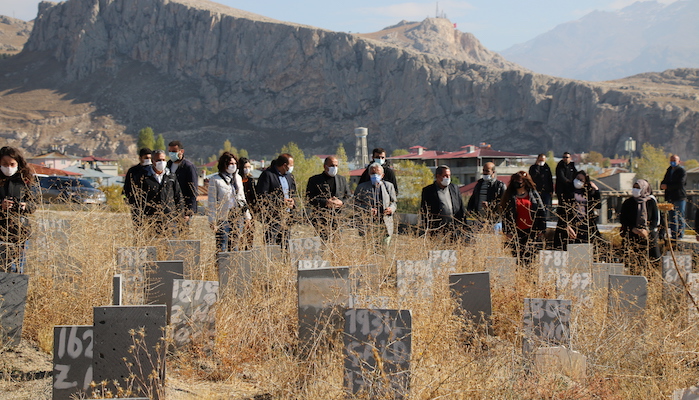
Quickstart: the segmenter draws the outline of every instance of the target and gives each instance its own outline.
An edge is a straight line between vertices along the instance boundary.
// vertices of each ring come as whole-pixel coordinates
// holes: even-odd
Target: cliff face
[[[699,100],[696,80],[697,70],[683,70],[679,79],[686,84],[648,83],[642,79],[631,85],[621,82],[597,84],[558,79],[517,69],[495,57],[481,57],[478,63],[415,51],[415,46],[400,46],[347,34],[279,22],[209,2],[181,0],[71,0],[58,4],[42,3],[31,37],[20,57],[48,53],[66,67],[59,88],[82,86],[81,97],[89,100],[134,132],[147,124],[171,138],[183,138],[204,154],[219,147],[224,138],[232,138],[235,145],[268,155],[291,139],[318,152],[333,150],[339,141],[353,142],[353,128],[364,125],[370,129],[369,145],[396,148],[419,144],[432,148],[451,149],[485,140],[498,149],[534,153],[551,149],[557,152],[597,150],[609,155],[623,150],[623,141],[631,135],[641,142],[660,144],[685,156],[696,156],[699,127]],[[462,45],[462,52],[475,51]]]

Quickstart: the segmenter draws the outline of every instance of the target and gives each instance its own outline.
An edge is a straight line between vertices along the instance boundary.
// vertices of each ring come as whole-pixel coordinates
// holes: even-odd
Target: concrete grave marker
[[[567,247],[569,267],[575,271],[589,271],[590,268],[593,261],[594,251],[594,245],[587,243],[581,244],[568,244]]]
[[[568,262],[569,253],[564,251],[541,250],[539,253],[540,262],[541,266],[539,274],[539,283],[550,282],[555,282],[561,271],[567,270],[569,265]]]
[[[81,393],[89,395],[88,390],[93,379],[93,359],[94,339],[93,326],[54,326],[53,363],[54,367],[53,380],[53,400],[71,400]]]
[[[116,392],[112,382],[116,379],[122,387],[126,387],[127,380],[131,373],[135,374],[135,387],[141,386],[141,393],[134,393],[138,396],[148,396],[149,392],[157,399],[165,378],[165,353],[166,347],[164,335],[166,324],[166,305],[153,305],[151,306],[107,306],[94,308],[94,348],[93,369],[95,382],[108,381],[106,389]],[[139,342],[134,350],[129,351],[134,344],[134,338],[129,332],[134,332]],[[143,338],[139,333],[142,329],[146,333]],[[132,367],[128,367],[126,362],[133,363]],[[155,370],[157,374],[150,375]]]
[[[412,343],[412,318],[409,310],[388,310],[350,309],[345,312],[344,339],[344,386],[348,392],[361,398],[380,399],[380,398],[403,399],[408,397],[410,378],[410,362]],[[376,359],[375,354],[380,354],[380,360]]]
[[[457,254],[456,250],[431,250],[428,254],[428,260],[434,265],[439,268],[453,273],[458,262]]]
[[[218,253],[219,273],[219,281],[221,286],[222,294],[229,292],[241,297],[251,290],[253,270],[257,264],[255,251],[238,251],[236,252],[222,252]]]
[[[492,312],[490,285],[490,272],[474,272],[476,273],[453,274],[449,275],[449,283],[452,291],[459,301],[459,306],[461,310],[470,321],[476,326],[481,326],[486,328],[482,331],[490,333],[490,319]]]
[[[562,374],[574,379],[578,380],[586,378],[586,369],[587,357],[575,351],[570,350],[562,346],[556,346],[554,347],[542,347],[535,350],[533,354],[534,364],[533,362],[534,370],[541,374],[552,374],[557,375]]]
[[[323,258],[324,247],[321,239],[318,235],[314,237],[296,239],[289,239],[288,244],[288,249],[292,264],[293,266],[297,265],[298,260],[322,260]]]
[[[544,347],[561,345],[570,346],[570,323],[572,300],[561,300],[529,298],[524,298],[524,327],[523,354],[529,354],[534,350],[540,347]]]
[[[302,347],[307,348],[313,347],[314,341],[319,338],[323,330],[330,327],[338,331],[342,328],[342,313],[349,303],[350,291],[349,268],[345,267],[339,267],[298,271],[298,311],[299,337]]]
[[[329,261],[325,260],[297,260],[297,270],[303,270],[323,268],[330,268]]]
[[[123,280],[121,274],[113,275],[112,287],[113,291],[112,300],[112,305],[123,305]]]
[[[620,263],[592,263],[593,284],[593,288],[596,290],[602,289],[607,290],[609,281],[609,275],[625,275],[624,264]]]
[[[516,279],[517,259],[513,257],[486,257],[486,265],[484,269],[489,272],[490,272],[494,286],[503,287],[513,287],[515,283]]]
[[[201,256],[201,241],[197,240],[167,240],[170,255],[169,260],[180,260],[184,261],[184,271],[189,277],[200,264]]]
[[[672,396],[671,400],[699,400],[699,386],[692,386],[688,388],[674,390]]]
[[[682,281],[680,278],[675,267],[675,263],[671,255],[664,255],[662,259],[663,289],[663,296],[666,298],[681,295],[684,291]],[[677,262],[677,266],[682,274],[682,278],[686,283],[687,275],[692,272],[692,256],[688,254],[675,253],[675,259]]]
[[[122,303],[125,305],[143,305],[145,302],[145,267],[151,262],[156,261],[157,257],[156,247],[152,246],[146,247],[125,247],[117,248],[117,268],[123,279],[123,296]]]
[[[173,283],[171,321],[175,346],[181,347],[193,342],[204,344],[208,349],[213,347],[215,336],[215,311],[213,307],[218,298],[219,281],[207,281],[175,279]]]
[[[608,303],[609,311],[612,315],[627,318],[637,317],[644,312],[646,307],[647,295],[647,280],[645,276],[627,275],[609,275]]]
[[[183,261],[177,260],[175,261],[157,261],[151,264],[147,271],[146,300],[147,304],[164,304],[167,306],[166,310],[170,310],[172,306],[172,301],[173,283],[174,279],[183,279],[184,271]]]
[[[429,260],[396,260],[397,274],[396,274],[398,294],[404,299],[410,296],[423,297],[431,297],[434,278],[434,271],[433,266]]]
[[[578,304],[582,306],[592,306],[592,301],[591,297],[592,291],[592,277],[590,272],[575,272],[561,271],[561,272],[556,281],[556,289],[558,298],[568,298],[574,300]]]
[[[0,348],[7,347],[15,347],[20,344],[23,325],[28,286],[29,276],[24,274],[0,272]]]

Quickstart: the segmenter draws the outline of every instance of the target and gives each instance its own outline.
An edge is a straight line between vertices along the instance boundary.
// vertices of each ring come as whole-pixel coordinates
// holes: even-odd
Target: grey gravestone
[[[121,274],[113,275],[112,288],[113,288],[112,305],[123,305],[123,280]]]
[[[317,236],[315,237],[297,239],[289,239],[288,244],[289,255],[293,266],[297,265],[297,260],[322,260],[324,249],[321,238]]]
[[[690,273],[687,277],[687,285],[689,289],[690,294],[694,300],[694,303],[689,297],[687,298],[688,314],[688,320],[690,324],[693,324],[699,322],[699,311],[694,304],[695,301],[699,305],[699,273]]]
[[[330,268],[329,261],[325,260],[297,260],[297,269],[300,270],[314,269],[323,268]]]
[[[193,273],[194,269],[200,265],[201,253],[201,241],[197,240],[167,240],[170,255],[169,260],[180,260],[184,261],[184,271],[189,276]]]
[[[339,331],[342,326],[342,311],[348,306],[350,294],[349,268],[344,267],[330,268],[298,271],[298,313],[299,337],[302,348],[311,348],[325,329],[330,328]]]
[[[485,270],[492,274],[494,286],[505,287],[510,287],[514,286],[516,279],[517,260],[513,257],[486,257],[486,263]]]
[[[232,292],[241,297],[250,291],[253,277],[252,275],[256,265],[256,253],[253,249],[252,251],[223,252],[218,253],[219,267],[219,280],[221,287],[221,294]]]
[[[146,247],[125,247],[117,248],[117,264],[118,272],[123,276],[123,294],[122,303],[125,305],[143,305],[145,302],[145,268],[149,263],[157,260],[157,254],[156,247],[152,246]]]
[[[212,348],[215,338],[215,311],[213,307],[218,298],[219,281],[184,280],[174,279],[173,286],[171,316],[171,321],[175,346],[181,347],[193,342],[203,344],[205,348]]]
[[[569,265],[573,270],[580,271],[589,271],[590,268],[593,261],[594,251],[594,245],[587,243],[583,244],[569,244],[567,247]]]
[[[150,391],[153,398],[157,398],[164,382],[165,374],[165,351],[167,346],[164,341],[165,329],[167,325],[165,305],[154,305],[150,306],[107,306],[94,308],[94,354],[93,365],[95,382],[107,381],[107,389],[116,392],[112,381],[117,380],[121,387],[126,387],[129,376],[133,373],[136,385],[141,387],[140,393],[134,393],[139,396],[148,396]],[[132,349],[136,339],[140,342]],[[145,336],[141,336],[138,332],[144,332]],[[128,367],[126,362],[134,364]]]
[[[458,260],[457,254],[456,250],[431,250],[428,254],[428,259],[433,265],[438,266],[450,272],[454,272],[455,267],[457,266]]]
[[[541,265],[539,276],[539,283],[550,282],[555,282],[561,271],[567,269],[569,264],[568,261],[569,252],[550,250],[543,250],[539,252],[540,263]]]
[[[672,400],[699,400],[699,386],[693,386],[688,388],[674,390],[672,396]]]
[[[0,348],[5,347],[14,347],[20,344],[27,296],[28,284],[29,276],[24,274],[10,273],[0,272]]]
[[[54,326],[54,333],[53,362],[54,367],[53,380],[53,400],[71,400],[78,397],[81,392],[89,396],[88,390],[93,379],[93,357],[94,341],[93,326]]]
[[[345,312],[344,339],[344,385],[347,391],[361,398],[380,399],[403,399],[408,397],[410,378],[410,363],[412,339],[411,333],[412,327],[411,314],[409,310],[388,310],[350,309]],[[376,359],[375,354],[380,354],[380,360]]]
[[[490,276],[489,272],[474,272],[476,273],[452,274],[449,277],[449,284],[454,294],[458,299],[458,303],[461,310],[470,321],[476,326],[481,326],[485,328],[484,332],[489,332],[490,320],[492,312],[490,285]]]
[[[174,261],[156,261],[147,269],[146,292],[146,304],[164,304],[167,306],[166,310],[170,310],[172,305],[172,299],[173,283],[174,279],[183,279],[184,271],[183,261],[178,260]]]
[[[432,297],[432,288],[434,280],[434,272],[432,264],[429,260],[396,260],[397,273],[396,275],[398,292],[399,296],[405,299],[410,296],[421,297]]]
[[[592,292],[592,277],[590,272],[562,271],[556,281],[556,289],[558,298],[566,298],[573,299],[578,305],[587,306],[591,306],[592,304],[591,296]]]
[[[523,352],[527,355],[537,348],[543,346],[556,346],[561,345],[569,347],[570,343],[570,323],[572,300],[550,299],[524,298],[524,307],[523,322],[524,327]]]
[[[675,258],[677,265],[682,274],[682,279],[680,279],[680,275],[678,275],[674,260],[671,255],[662,256],[663,291],[664,298],[680,295],[685,291],[681,280],[683,279],[686,283],[687,275],[692,272],[692,256],[688,254],[682,254],[676,253]]]
[[[609,275],[625,275],[624,264],[620,263],[592,263],[593,285],[593,289],[597,290],[601,289],[608,290]]]
[[[625,275],[609,275],[608,303],[609,311],[612,315],[628,318],[636,317],[644,311],[646,307],[647,295],[647,280],[645,276]]]

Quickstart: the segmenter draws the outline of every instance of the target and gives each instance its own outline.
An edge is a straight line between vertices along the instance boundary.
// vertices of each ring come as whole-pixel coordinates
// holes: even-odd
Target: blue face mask
[[[175,162],[179,160],[179,156],[178,152],[169,152],[168,154],[171,161]]]
[[[372,174],[370,178],[371,178],[371,180],[372,184],[376,185],[381,182],[382,178],[380,174]]]
[[[677,165],[678,165],[676,161],[671,161],[670,164],[671,167],[677,167]]]

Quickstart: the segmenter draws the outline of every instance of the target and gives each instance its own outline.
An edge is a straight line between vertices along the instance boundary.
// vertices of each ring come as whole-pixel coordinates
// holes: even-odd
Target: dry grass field
[[[643,318],[615,319],[607,316],[605,292],[595,292],[590,308],[572,303],[570,348],[587,356],[587,377],[569,377],[559,371],[538,372],[528,369],[522,350],[524,298],[556,298],[554,284],[538,282],[531,272],[517,271],[516,285],[508,289],[491,282],[493,335],[479,338],[480,345],[467,345],[464,338],[465,322],[455,315],[455,302],[449,294],[445,276],[437,277],[432,298],[400,298],[396,291],[395,260],[426,260],[428,250],[453,249],[458,251],[457,272],[484,271],[486,257],[510,255],[496,240],[452,244],[410,235],[396,235],[389,248],[377,255],[352,229],[346,229],[342,240],[324,252],[332,267],[375,264],[384,278],[379,286],[369,288],[370,294],[388,297],[390,306],[413,311],[410,399],[667,399],[675,389],[688,387],[699,382],[699,327],[689,323],[686,303],[663,301],[660,272],[650,276],[648,306]],[[248,297],[223,296],[217,304],[217,335],[212,353],[193,350],[171,354],[167,360],[166,399],[344,399],[342,340],[329,338],[330,345],[320,346],[307,357],[298,355],[296,272],[289,262],[270,265],[262,285],[254,285]],[[111,276],[117,272],[116,248],[134,245],[129,215],[98,210],[58,211],[43,209],[34,214],[35,244],[29,251],[27,273],[31,276],[23,332],[24,344],[17,350],[3,350],[0,354],[0,399],[50,399],[51,378],[23,381],[10,377],[11,371],[49,371],[54,325],[92,324],[93,307],[111,304]],[[217,280],[213,235],[204,217],[195,217],[190,238],[202,241],[201,264],[188,272],[188,279]],[[51,233],[53,239],[41,243],[37,219],[70,220],[70,230]],[[295,225],[292,237],[315,236],[309,224]],[[165,250],[161,238],[149,242],[159,247],[160,256]]]

